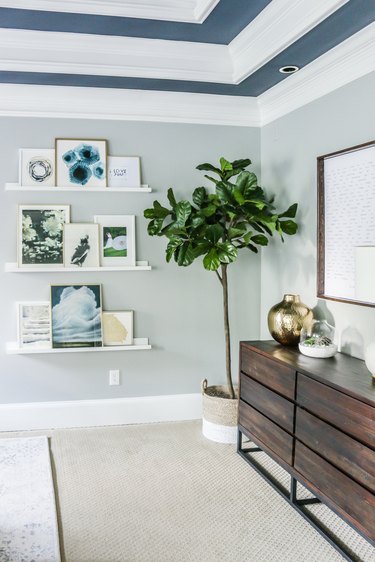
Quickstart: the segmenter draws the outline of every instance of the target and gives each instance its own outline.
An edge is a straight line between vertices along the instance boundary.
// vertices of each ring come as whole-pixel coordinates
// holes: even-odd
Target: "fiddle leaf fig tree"
[[[197,166],[198,170],[209,172],[204,176],[215,184],[214,193],[210,193],[205,187],[197,187],[192,194],[192,201],[176,199],[173,189],[169,189],[167,194],[169,206],[164,206],[155,200],[153,207],[144,211],[145,218],[149,219],[148,232],[150,236],[165,236],[168,240],[166,251],[166,261],[170,262],[172,257],[178,265],[186,267],[202,256],[205,270],[215,272],[222,287],[223,295],[225,340],[226,346],[226,370],[228,391],[231,398],[235,397],[231,373],[231,358],[227,266],[235,261],[241,249],[257,253],[259,247],[267,246],[271,236],[276,232],[284,242],[284,235],[294,235],[299,227],[294,220],[297,210],[297,204],[293,204],[284,212],[276,213],[272,198],[268,200],[254,173],[244,170],[252,163],[248,158],[230,162],[221,157],[219,167],[206,163]]]

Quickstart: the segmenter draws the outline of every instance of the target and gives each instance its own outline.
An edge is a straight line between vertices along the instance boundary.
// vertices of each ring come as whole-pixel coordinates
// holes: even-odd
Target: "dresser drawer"
[[[294,404],[253,380],[248,376],[241,373],[240,380],[240,398],[258,410],[271,420],[275,422],[283,428],[290,432],[293,432],[293,420]]]
[[[338,428],[374,448],[375,448],[375,409],[364,403],[301,374],[298,372],[297,391],[297,403],[324,420],[328,421]]]
[[[345,475],[319,456],[297,441],[295,448],[295,455],[294,468],[309,481],[337,507],[339,512],[348,520],[359,527],[370,539],[375,540],[375,496],[370,492]]]
[[[241,349],[241,361],[240,370],[254,379],[284,396],[293,400],[295,393],[295,388],[296,374],[295,370],[274,360],[264,357],[258,353],[252,351],[243,346]]]
[[[375,452],[367,447],[304,410],[297,408],[296,417],[296,437],[309,447],[331,462],[333,464],[361,484],[365,486],[375,493]]]
[[[292,464],[293,442],[293,437],[246,403],[241,400],[239,402],[239,424],[251,435],[258,439],[282,459],[290,465]]]

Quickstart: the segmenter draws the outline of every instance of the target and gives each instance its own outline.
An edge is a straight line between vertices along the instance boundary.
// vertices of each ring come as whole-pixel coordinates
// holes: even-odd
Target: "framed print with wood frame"
[[[101,284],[89,285],[51,285],[51,314],[52,348],[102,347],[102,307]]]
[[[17,302],[17,322],[18,342],[19,348],[32,348],[45,349],[51,348],[51,328],[50,305],[49,301],[35,302],[32,301],[28,302]]]
[[[375,307],[375,187],[375,140],[370,142],[321,156],[317,158],[318,172],[318,257],[317,296],[320,298],[366,306]]]
[[[56,138],[55,143],[56,169],[56,185],[59,187],[83,187],[98,188],[107,186],[107,141],[99,139],[74,139]]]
[[[103,322],[103,342],[104,346],[114,346],[131,345],[133,342],[133,311],[112,311],[114,312],[105,311],[102,316]]]
[[[55,267],[61,267],[64,262],[63,256],[64,234],[64,224],[69,223],[70,217],[70,205],[31,205],[18,205],[17,236],[17,255],[18,267],[32,268]]]
[[[91,223],[72,223],[64,225],[64,267],[73,267],[75,266],[83,268],[88,267],[99,267],[99,225]]]
[[[100,264],[103,266],[136,266],[135,235],[135,215],[98,215],[94,217],[94,222],[100,225],[99,233],[100,241]]]
[[[55,149],[19,149],[19,184],[23,186],[37,187],[38,186],[48,186],[53,187],[55,184]]]
[[[140,158],[136,156],[108,156],[108,187],[141,187]]]

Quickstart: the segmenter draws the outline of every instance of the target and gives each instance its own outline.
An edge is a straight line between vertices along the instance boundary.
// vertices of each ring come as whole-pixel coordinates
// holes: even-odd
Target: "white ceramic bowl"
[[[307,356],[317,358],[327,358],[331,357],[335,355],[337,351],[337,344],[332,344],[328,346],[310,346],[299,343],[299,349],[301,353]]]

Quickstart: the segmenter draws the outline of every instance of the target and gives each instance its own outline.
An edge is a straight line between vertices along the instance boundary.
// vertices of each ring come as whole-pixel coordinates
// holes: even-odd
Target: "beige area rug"
[[[56,472],[65,562],[338,562],[344,559],[250,467],[236,454],[233,446],[211,443],[201,436],[201,422],[179,422],[175,423],[54,431],[52,435],[52,449]],[[375,561],[374,550],[327,509],[317,506],[326,520],[355,549],[361,560]],[[280,479],[285,479],[286,473],[276,467]],[[270,470],[275,464],[267,461]]]

